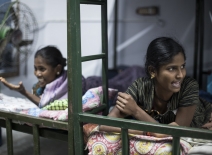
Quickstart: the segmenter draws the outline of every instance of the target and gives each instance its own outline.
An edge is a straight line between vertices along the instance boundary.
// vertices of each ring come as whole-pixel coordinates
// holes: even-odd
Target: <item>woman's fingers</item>
[[[202,126],[204,128],[208,128],[206,129],[212,130],[212,122],[209,122],[207,123]]]
[[[121,111],[125,110],[121,107],[121,106],[117,104],[116,107]]]
[[[117,105],[122,108],[126,107],[124,106],[126,105],[121,102],[117,100],[116,102],[116,106]]]

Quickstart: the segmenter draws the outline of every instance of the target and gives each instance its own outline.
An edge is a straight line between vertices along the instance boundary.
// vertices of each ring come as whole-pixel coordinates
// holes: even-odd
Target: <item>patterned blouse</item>
[[[42,95],[45,88],[46,87],[41,87],[39,86],[39,82],[37,82],[37,83],[33,85],[32,92],[33,94],[39,97]]]
[[[168,124],[175,121],[176,116],[176,112],[179,107],[184,107],[196,104],[197,106],[193,119],[190,125],[192,127],[200,127],[204,124],[209,121],[212,110],[211,105],[212,104],[204,100],[199,97],[199,87],[197,82],[193,79],[189,77],[185,77],[181,85],[181,88],[179,92],[173,94],[171,98],[168,103],[167,110],[164,114],[159,114],[152,110],[153,106],[154,92],[154,85],[153,80],[150,79],[146,77],[142,77],[133,82],[133,84],[127,89],[126,93],[131,95],[139,106],[140,107],[153,117],[153,118],[159,122],[164,124]]]

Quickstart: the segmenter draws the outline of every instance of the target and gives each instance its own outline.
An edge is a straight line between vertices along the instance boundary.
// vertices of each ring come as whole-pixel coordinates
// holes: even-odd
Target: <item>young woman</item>
[[[130,116],[138,120],[156,123],[160,123],[180,126],[205,127],[209,128],[209,124],[205,124],[210,121],[211,113],[211,103],[199,98],[199,90],[198,83],[193,79],[186,76],[186,71],[185,67],[186,63],[186,58],[184,50],[180,44],[179,44],[171,38],[165,37],[155,39],[151,42],[147,50],[145,68],[148,77],[142,77],[138,79],[129,87],[125,93],[119,92],[115,106],[108,116],[112,117],[123,118]],[[99,129],[101,131],[116,132],[120,132],[120,129],[101,125]],[[150,135],[157,137],[164,137],[168,135],[153,133],[147,133]],[[146,132],[129,130],[130,133],[139,134],[146,134]]]
[[[61,53],[56,47],[52,46],[47,46],[35,52],[34,61],[34,73],[37,78],[38,78],[38,82],[33,86],[33,93],[28,92],[25,88],[22,82],[21,82],[17,85],[12,84],[7,82],[3,77],[0,77],[0,81],[6,86],[12,90],[18,91],[19,92],[30,100],[41,108],[47,105],[55,100],[60,99],[67,98],[67,72],[63,69],[66,65],[66,59],[64,58],[63,57]]]

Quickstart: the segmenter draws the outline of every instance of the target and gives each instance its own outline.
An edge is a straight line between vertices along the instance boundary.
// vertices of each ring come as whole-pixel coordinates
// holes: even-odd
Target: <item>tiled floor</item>
[[[15,131],[13,131],[13,141],[14,155],[33,155],[33,139],[32,135],[27,134]],[[41,155],[67,155],[68,153],[68,144],[67,142],[52,140],[44,138],[40,138]],[[2,136],[3,144],[0,148],[0,155],[7,155],[6,135],[6,131],[5,128],[2,128]]]

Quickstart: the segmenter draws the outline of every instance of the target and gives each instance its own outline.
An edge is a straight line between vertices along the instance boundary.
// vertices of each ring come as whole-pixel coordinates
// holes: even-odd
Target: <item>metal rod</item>
[[[128,133],[128,129],[123,128],[121,129],[122,143],[122,155],[129,155],[129,142]]]
[[[100,53],[102,54],[96,55],[85,56],[81,58],[81,62],[90,61],[91,60],[104,59],[106,58],[106,54],[104,53]]]
[[[180,155],[180,138],[178,137],[173,137],[172,146],[172,154],[175,155]]]
[[[102,73],[103,89],[103,103],[106,103],[107,105],[103,112],[103,115],[107,115],[109,110],[108,93],[108,40],[107,21],[107,1],[105,1],[104,5],[101,6],[101,28],[102,44],[102,53],[106,55],[105,56],[103,60],[102,58]]]
[[[80,113],[79,116],[79,120],[82,122],[86,122],[111,126],[125,128],[137,130],[146,131],[152,132],[165,134],[172,135],[178,137],[189,137],[193,138],[210,139],[212,140],[212,131],[208,130],[195,128],[178,126],[173,126],[165,124],[158,124],[147,122],[134,120],[130,120],[121,118],[113,118],[105,116],[102,116],[98,115],[98,116],[91,114],[84,113]]]
[[[195,23],[195,33],[194,48],[194,54],[193,69],[193,78],[197,80],[199,79],[197,79],[198,71],[197,73],[198,67],[198,62],[199,46],[199,25],[200,21],[199,17],[200,11],[200,0],[196,0],[196,8],[195,12],[196,10],[195,14],[196,12]]]
[[[118,37],[117,39],[118,34],[118,30],[117,32],[118,26],[118,0],[115,0],[115,4],[113,5],[115,5],[114,9],[115,7],[114,13],[115,11],[114,16],[114,50],[113,65],[114,69],[117,69],[117,48],[116,50],[117,46],[117,41]]]
[[[80,0],[80,4],[86,4],[99,5],[103,5],[106,3],[104,2],[108,0],[91,0],[93,1],[89,0]]]
[[[40,143],[39,134],[38,125],[35,125],[34,123],[33,128],[33,133],[34,147],[34,154],[36,155],[40,155]]]
[[[68,0],[67,21],[68,21],[67,25],[68,45],[68,54],[67,52],[68,58],[67,57],[68,65],[68,99],[69,103],[68,112],[68,124],[69,122],[68,130],[69,136],[68,140],[69,146],[69,155],[72,154],[76,154],[83,155],[84,150],[83,147],[83,140],[82,123],[78,121],[78,113],[82,112],[82,82],[80,77],[82,76],[81,61],[81,42],[80,9],[80,0]]]
[[[200,44],[199,51],[199,75],[198,73],[199,77],[199,88],[202,89],[202,84],[203,80],[202,82],[203,72],[203,64],[204,60],[203,62],[204,46],[204,0],[201,0],[200,3],[200,36],[199,40]]]
[[[6,119],[6,126],[7,140],[7,149],[8,155],[13,155],[13,143],[12,128],[12,124],[11,126],[12,120],[7,118]]]

